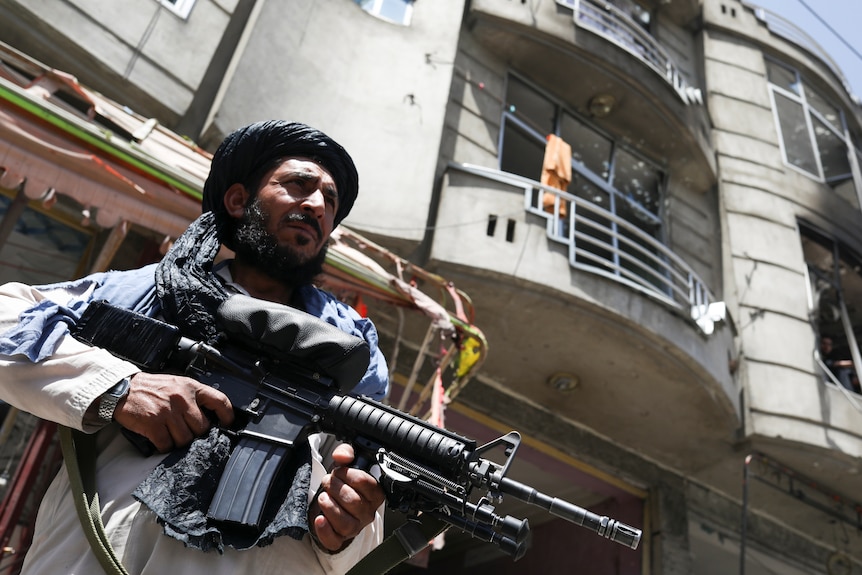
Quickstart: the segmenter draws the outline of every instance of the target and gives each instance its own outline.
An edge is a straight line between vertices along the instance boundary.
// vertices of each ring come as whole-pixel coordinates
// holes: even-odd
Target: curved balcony
[[[644,30],[643,26],[637,22],[626,12],[607,2],[596,2],[592,0],[557,0],[557,3],[572,9],[575,24],[606,39],[639,59],[671,85],[684,103],[703,105],[703,97],[700,89],[689,84],[674,60],[655,38]]]
[[[698,51],[696,37],[665,14],[670,10],[684,11],[686,16],[698,13],[692,2],[674,2],[672,6],[662,7],[649,26],[656,35],[651,34],[628,14],[609,3],[582,0],[542,4],[532,9],[526,5],[485,0],[474,0],[470,4],[466,22],[472,39],[502,62],[510,76],[517,75],[563,105],[567,110],[588,118],[596,126],[660,163],[690,190],[707,191],[713,186],[716,168],[709,134],[709,121],[700,88],[700,72],[690,66]],[[656,38],[663,33],[678,39],[673,46],[662,45]]]
[[[498,170],[450,162],[444,175],[429,268],[455,282],[474,297],[477,319],[495,352],[490,354],[475,389],[466,389],[464,400],[472,407],[485,410],[489,387],[523,401],[592,430],[677,469],[694,471],[709,465],[740,423],[740,393],[727,361],[735,355],[731,324],[718,322],[707,313],[721,307],[698,274],[669,248],[640,230],[618,210],[614,213],[577,196],[542,186],[539,182]],[[554,199],[552,212],[545,212],[541,203],[546,192]],[[524,422],[525,429],[541,428],[544,421]],[[495,403],[490,409],[505,420],[504,408]],[[569,216],[559,228],[559,213],[564,205]]]
[[[688,315],[705,335],[713,333],[715,322],[725,319],[724,303],[716,301],[712,293],[695,271],[669,248],[628,221],[592,202],[518,175],[479,166],[452,162],[448,168],[465,172],[523,190],[525,210],[546,220],[546,236],[553,241],[567,246],[570,265],[574,268],[596,274],[618,282],[647,295],[674,310]],[[590,179],[593,185],[606,189],[612,197],[619,195],[607,184],[585,170],[580,170],[579,174]],[[629,208],[642,217],[649,216],[641,206],[631,201]],[[618,198],[619,202],[626,202],[626,198]]]

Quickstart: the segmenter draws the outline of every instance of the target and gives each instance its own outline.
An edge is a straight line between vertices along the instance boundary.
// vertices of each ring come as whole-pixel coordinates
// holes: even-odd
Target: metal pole
[[[748,500],[749,466],[752,459],[752,455],[747,455],[744,461],[743,472],[743,497],[741,523],[740,559],[739,575],[744,575],[745,571],[746,534],[747,528],[747,510]]]

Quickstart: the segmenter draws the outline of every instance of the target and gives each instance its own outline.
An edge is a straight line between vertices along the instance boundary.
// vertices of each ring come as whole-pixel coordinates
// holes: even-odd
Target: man
[[[834,345],[834,341],[832,337],[827,335],[822,335],[820,341],[820,357],[826,367],[837,379],[843,387],[851,391],[857,391],[858,385],[854,384],[853,379],[855,372],[852,360],[846,359],[835,359]],[[825,374],[827,383],[830,381],[829,374]]]
[[[277,517],[262,536],[246,546],[210,525],[185,525],[200,518],[201,512],[176,519],[170,491],[160,484],[166,467],[163,454],[144,458],[118,431],[121,426],[146,437],[160,453],[180,453],[194,440],[189,452],[207,453],[221,439],[205,413],[213,413],[221,425],[230,426],[234,415],[228,398],[218,391],[187,377],[143,372],[106,351],[84,345],[68,335],[68,328],[92,301],[99,299],[177,324],[186,336],[215,343],[219,337],[212,311],[233,292],[302,309],[368,342],[373,355],[367,373],[354,390],[380,399],[388,386],[386,363],[378,350],[375,326],[330,295],[309,285],[321,269],[330,232],[350,211],[359,189],[356,168],[345,150],[323,133],[302,124],[273,121],[253,124],[230,134],[215,153],[203,197],[203,215],[180,237],[160,264],[130,271],[101,273],[73,282],[33,288],[16,283],[0,287],[0,397],[19,408],[71,428],[98,433],[97,485],[105,528],[115,552],[130,573],[162,575],[173,570],[184,574],[289,573],[343,573],[381,541],[383,492],[371,475],[348,467],[354,456],[350,445],[337,446],[331,456],[338,467],[326,474],[318,448],[321,438],[312,436],[310,462],[296,476],[285,501],[297,497],[302,517]],[[102,572],[78,523],[65,470],[61,470],[41,504],[33,544],[24,564],[24,574],[95,573]],[[221,243],[237,254],[227,265],[213,265]]]

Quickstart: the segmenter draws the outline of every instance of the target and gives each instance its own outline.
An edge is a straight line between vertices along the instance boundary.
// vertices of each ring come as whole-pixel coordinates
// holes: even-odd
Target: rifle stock
[[[79,340],[105,349],[149,371],[187,375],[226,393],[238,415],[233,426],[224,431],[235,438],[235,445],[208,513],[209,519],[234,528],[260,530],[273,484],[296,447],[312,433],[326,432],[352,444],[365,469],[376,463],[381,472],[378,478],[385,492],[388,506],[413,517],[426,512],[476,537],[495,544],[516,559],[524,554],[529,525],[526,519],[498,516],[492,503],[501,501],[504,493],[636,550],[642,531],[546,494],[505,476],[520,444],[520,435],[514,431],[483,446],[369,398],[342,393],[342,387],[351,389],[362,378],[368,363],[368,344],[314,317],[289,307],[266,304],[243,296],[232,296],[218,310],[219,321],[228,329],[226,342],[215,347],[183,337],[175,326],[102,302],[92,302],[72,333]],[[487,451],[503,447],[507,459],[502,465],[483,457]],[[471,498],[475,488],[487,492],[483,495]]]

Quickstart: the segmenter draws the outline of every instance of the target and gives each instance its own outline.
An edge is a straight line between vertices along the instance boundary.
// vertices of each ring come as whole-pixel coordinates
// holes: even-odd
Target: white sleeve
[[[384,535],[383,512],[385,507],[381,506],[377,511],[374,520],[343,550],[334,554],[328,554],[311,541],[311,546],[315,553],[321,566],[328,575],[342,575],[347,572],[366,555],[383,541]],[[309,489],[309,503],[316,494],[320,486],[323,477],[327,472],[323,464],[320,450],[325,434],[316,434],[309,437],[312,456],[312,472]]]
[[[90,404],[99,396],[122,379],[140,371],[137,367],[130,363],[117,358],[105,350],[88,346],[67,335],[62,340],[54,354],[41,362],[33,363],[26,357],[0,355],[0,399],[22,410],[47,420],[80,430],[91,431],[96,429],[83,429],[83,416]],[[0,287],[0,335],[17,324],[20,314],[47,297],[30,286],[18,283],[8,283]],[[64,304],[62,292],[53,291],[50,298],[57,303]]]

